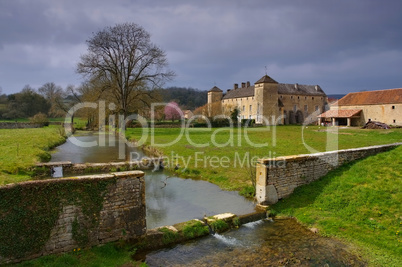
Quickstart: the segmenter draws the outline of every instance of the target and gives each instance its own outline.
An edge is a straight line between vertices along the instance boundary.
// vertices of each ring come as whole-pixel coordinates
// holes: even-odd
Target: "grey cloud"
[[[300,1],[266,1],[262,0],[244,1],[168,1],[130,0],[108,1],[104,0],[80,1],[74,0],[68,1],[46,0],[28,1],[16,0],[12,1],[0,0],[0,85],[4,91],[19,91],[25,84],[42,83],[53,81],[60,84],[76,83],[79,79],[75,73],[75,63],[85,51],[85,40],[98,30],[122,22],[135,22],[150,32],[154,42],[166,51],[172,68],[178,75],[170,85],[189,86],[207,90],[215,84],[226,90],[232,83],[247,80],[253,82],[265,73],[264,65],[268,68],[269,75],[282,82],[295,82],[320,85],[329,93],[344,93],[365,88],[377,89],[391,87],[401,87],[402,51],[402,17],[399,13],[402,3],[398,1],[355,0],[323,1],[318,0]],[[13,47],[29,46],[31,50],[22,51],[20,58]],[[51,77],[42,73],[53,73]]]

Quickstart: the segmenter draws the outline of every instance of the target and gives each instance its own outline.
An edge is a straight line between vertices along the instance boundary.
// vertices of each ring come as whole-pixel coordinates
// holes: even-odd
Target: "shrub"
[[[217,119],[214,119],[212,122],[212,127],[229,127],[230,125],[230,119],[226,118],[221,118]]]
[[[31,123],[40,124],[43,126],[48,126],[49,124],[49,120],[46,114],[40,112],[38,113],[29,119]]]
[[[255,123],[255,119],[242,119],[241,121],[241,125],[244,126],[253,127]]]

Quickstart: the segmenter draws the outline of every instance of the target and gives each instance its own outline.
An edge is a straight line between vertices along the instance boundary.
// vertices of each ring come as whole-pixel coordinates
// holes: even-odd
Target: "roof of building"
[[[253,97],[254,95],[254,86],[251,86],[247,87],[234,89],[230,89],[226,91],[228,92],[223,96],[223,99],[237,98],[248,97]]]
[[[265,75],[256,82],[255,83],[255,84],[264,83],[279,83],[267,75]]]
[[[284,84],[280,83],[278,86],[278,94],[284,94],[301,95],[322,96],[326,96],[325,92],[322,90],[320,86],[316,85],[311,85],[291,84]]]
[[[323,90],[317,85],[310,85],[290,84],[286,84],[278,83],[278,94],[290,94],[295,95],[318,96],[326,96]],[[233,89],[228,90],[223,99],[239,98],[246,97],[253,97],[255,93],[254,90],[256,86],[249,86],[249,87]]]
[[[373,91],[369,91],[350,93],[345,96],[339,100],[338,99],[337,106],[364,105],[388,104],[402,103],[402,88],[398,88],[396,89],[390,89]]]
[[[215,86],[208,91],[209,92],[224,92],[216,86]]]
[[[363,110],[359,109],[353,109],[341,110],[335,109],[337,110],[329,110],[317,116],[317,117],[326,118],[347,118],[355,116],[359,116],[357,115]]]

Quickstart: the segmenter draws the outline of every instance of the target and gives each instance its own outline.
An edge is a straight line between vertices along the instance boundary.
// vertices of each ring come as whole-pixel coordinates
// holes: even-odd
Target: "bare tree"
[[[49,112],[49,116],[56,117],[61,116],[65,114],[65,111],[61,108],[59,104],[63,99],[66,95],[61,86],[57,86],[54,82],[48,82],[50,83],[45,83],[43,86],[38,89],[39,94],[41,94],[51,105]]]
[[[123,23],[112,27],[108,27],[96,33],[87,41],[88,47],[88,52],[82,56],[77,67],[77,72],[92,81],[96,81],[101,86],[100,91],[108,94],[112,99],[118,108],[118,112],[126,116],[131,112],[135,111],[136,102],[143,102],[143,104],[149,105],[148,99],[152,96],[150,89],[161,87],[164,82],[174,77],[174,73],[167,69],[168,65],[165,52],[150,41],[150,34],[137,24],[131,23]]]

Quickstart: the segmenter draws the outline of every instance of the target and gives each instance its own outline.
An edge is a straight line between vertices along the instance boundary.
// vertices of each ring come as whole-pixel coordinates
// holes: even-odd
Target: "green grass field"
[[[370,130],[354,128],[328,128],[315,126],[303,128],[299,126],[277,126],[279,127],[249,128],[244,132],[245,128],[236,128],[232,130],[228,128],[211,129],[201,128],[188,128],[180,138],[180,128],[155,128],[153,134],[154,142],[151,137],[151,131],[146,136],[141,128],[126,129],[126,137],[130,140],[144,140],[146,145],[152,145],[166,156],[171,168],[177,164],[181,167],[175,172],[180,176],[185,177],[198,178],[212,182],[227,190],[244,190],[250,193],[252,183],[251,181],[250,168],[247,167],[247,163],[254,159],[261,157],[274,157],[286,155],[302,154],[333,150],[368,146],[398,142],[402,142],[402,129],[380,130]],[[267,146],[260,146],[267,143]]]
[[[402,260],[402,146],[398,148],[345,165],[335,170],[316,182],[297,188],[289,198],[282,200],[272,207],[274,213],[295,217],[302,223],[319,229],[321,234],[342,239],[357,245],[372,266],[402,266]]]
[[[322,179],[309,185],[297,189],[294,195],[280,202],[273,207],[275,213],[296,217],[302,223],[319,228],[322,234],[337,237],[357,245],[374,266],[397,266],[401,261],[402,231],[401,193],[402,183],[401,179],[402,147],[346,165],[332,172]],[[380,130],[366,130],[354,128],[338,128],[310,127],[303,129],[299,126],[281,126],[274,128],[249,128],[246,133],[241,128],[232,130],[226,128],[212,129],[192,128],[179,138],[180,128],[154,128],[154,143],[161,144],[173,143],[167,146],[154,146],[171,160],[172,166],[178,163],[181,167],[176,171],[180,176],[204,179],[230,190],[250,188],[251,180],[250,169],[246,165],[252,157],[271,157],[391,143],[402,141],[402,129]],[[0,185],[31,179],[25,169],[39,161],[50,159],[49,149],[64,141],[57,126],[35,129],[20,129],[10,130],[0,129]],[[24,263],[23,266],[115,266],[130,262],[129,256],[131,252],[126,249],[122,250],[110,245],[90,250],[72,252],[61,256],[50,256]],[[130,139],[140,140],[142,136],[142,129],[127,129],[126,136]],[[152,144],[151,134],[144,139],[147,146]],[[257,146],[267,142],[268,146]]]
[[[114,244],[108,244],[90,249],[80,250],[76,249],[75,251],[61,255],[51,255],[42,257],[38,259],[25,262],[15,265],[22,267],[58,267],[71,266],[100,267],[123,266],[148,266],[145,264],[137,263],[132,260],[131,257],[135,252],[130,251],[128,247],[119,247]]]
[[[31,179],[27,169],[36,163],[42,161],[48,161],[50,157],[49,149],[54,147],[64,142],[65,140],[59,127],[53,126],[48,126],[50,127],[26,129],[0,129],[0,185],[17,182],[24,181]]]

